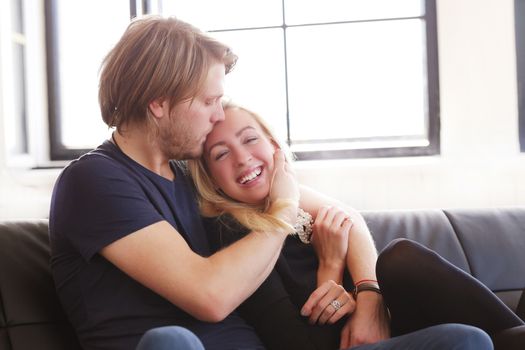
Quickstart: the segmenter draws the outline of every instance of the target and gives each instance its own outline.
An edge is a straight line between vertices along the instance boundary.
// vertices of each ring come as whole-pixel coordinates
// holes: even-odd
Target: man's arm
[[[160,221],[130,234],[104,247],[100,252],[104,257],[135,280],[154,291],[193,316],[204,321],[220,321],[233,311],[237,306],[256,290],[273,269],[287,234],[291,233],[285,228],[277,228],[271,232],[253,232],[230,246],[206,258],[194,253],[180,234],[167,221]],[[292,226],[296,219],[299,190],[293,174],[287,165],[282,152],[275,152],[275,166],[270,193],[270,200],[276,211],[275,215]]]
[[[180,234],[167,221],[161,221],[137,231],[112,243],[101,250],[103,256],[131,277],[195,317],[204,321],[214,322],[222,320],[253,292],[264,280],[273,268],[286,236],[285,232],[260,233],[255,231],[226,248],[207,258],[200,256],[192,251]]]

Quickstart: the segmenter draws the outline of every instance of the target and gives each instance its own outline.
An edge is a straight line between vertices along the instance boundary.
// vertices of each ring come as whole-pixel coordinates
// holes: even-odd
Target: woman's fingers
[[[349,232],[353,225],[354,224],[352,219],[348,215],[344,215],[344,218],[340,226],[344,232]]]
[[[337,321],[343,316],[353,312],[355,309],[355,302],[348,292],[341,286],[332,281],[327,281],[314,291],[301,310],[301,314],[304,316],[309,316],[309,321],[311,324],[318,323],[318,324],[333,323]]]
[[[335,285],[321,300],[315,308],[309,321],[312,323],[317,323],[321,325],[326,324],[330,319],[334,322],[345,315],[354,311],[355,305],[351,297],[341,285]]]
[[[331,324],[336,322],[343,317],[343,316],[353,312],[355,308],[355,303],[352,298],[347,292],[343,292],[330,302],[324,309],[319,317],[317,324],[323,325],[327,323]]]
[[[341,209],[337,207],[326,206],[322,206],[319,210],[314,224],[315,231],[325,230],[324,231],[336,233],[347,223],[352,221],[350,215]]]
[[[342,303],[341,302],[339,297],[337,300],[336,298],[337,302],[341,303],[341,307],[337,310],[330,316],[326,322],[326,323],[331,324],[332,324],[340,320],[345,315],[353,313],[355,310],[355,302],[353,298],[347,293],[347,295],[345,295],[346,302]],[[321,323],[319,324],[323,324],[325,323]]]
[[[332,222],[332,226],[336,229],[342,227],[344,222],[345,222],[348,217],[347,213],[341,210],[337,210],[334,216],[334,218]]]
[[[336,282],[332,281],[327,281],[322,284],[313,292],[312,292],[310,296],[306,302],[303,306],[301,310],[301,315],[306,316],[310,316],[315,305],[319,304],[318,303],[325,294],[329,291],[331,287]]]
[[[276,150],[274,157],[274,170],[270,190],[270,201],[273,202],[279,199],[288,199],[294,201],[299,201],[299,188],[291,167],[287,163],[282,150]]]

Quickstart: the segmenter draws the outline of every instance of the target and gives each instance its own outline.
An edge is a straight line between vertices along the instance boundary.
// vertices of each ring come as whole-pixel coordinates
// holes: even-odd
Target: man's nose
[[[225,120],[225,116],[223,108],[221,103],[218,103],[218,106],[216,110],[212,115],[211,122],[214,123]]]

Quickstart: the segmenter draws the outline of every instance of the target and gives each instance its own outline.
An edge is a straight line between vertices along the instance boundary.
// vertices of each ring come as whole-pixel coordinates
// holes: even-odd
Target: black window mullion
[[[520,151],[525,153],[525,0],[515,0],[515,30],[516,52],[517,81],[518,93],[518,118]]]
[[[137,10],[138,12],[137,5],[137,0],[130,0],[130,19],[137,17]]]
[[[428,154],[440,154],[440,105],[439,82],[439,72],[438,49],[436,0],[427,0],[425,3],[425,17],[426,37],[427,59],[427,83],[428,93],[427,97],[428,113],[428,140],[429,138]]]
[[[290,120],[289,103],[288,72],[287,49],[287,28],[285,8],[285,1],[287,0],[282,0],[282,16],[283,14],[282,21],[283,39],[284,61],[284,76],[285,90],[286,120],[286,142],[290,147],[291,143]]]

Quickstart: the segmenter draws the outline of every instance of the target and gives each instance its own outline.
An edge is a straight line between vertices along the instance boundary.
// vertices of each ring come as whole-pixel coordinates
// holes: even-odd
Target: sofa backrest
[[[399,237],[403,237],[415,240],[436,251],[455,265],[468,272],[485,284],[501,298],[512,310],[516,310],[522,293],[525,288],[525,207],[521,208],[473,209],[398,211],[384,211],[362,212],[375,240],[378,250],[382,249],[392,240]],[[524,319],[525,315],[519,315]]]
[[[457,266],[477,277],[499,296],[511,309],[516,310],[522,291],[525,287],[525,208],[507,208],[509,209],[386,211],[363,212],[379,250],[383,249],[392,239],[403,237],[415,240],[436,251]],[[22,350],[29,349],[52,350],[73,350],[80,349],[73,330],[68,322],[56,296],[49,266],[50,253],[47,221],[43,220],[0,221],[0,350]]]
[[[516,310],[520,298],[525,287],[525,208],[509,208],[505,209],[459,210],[445,211],[465,251],[472,275],[481,281],[497,294],[511,309]],[[524,318],[524,314],[519,315]]]
[[[50,256],[47,220],[30,220],[28,221],[14,221],[0,222],[0,350],[32,349],[47,350],[73,350],[80,349],[73,330],[63,312],[56,295],[49,265]]]

